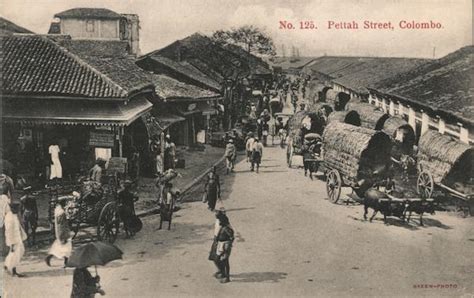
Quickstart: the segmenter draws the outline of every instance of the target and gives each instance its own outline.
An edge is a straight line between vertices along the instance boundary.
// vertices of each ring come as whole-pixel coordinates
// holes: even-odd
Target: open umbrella
[[[93,242],[81,246],[75,250],[68,260],[66,266],[68,267],[83,268],[88,267],[94,265],[104,265],[114,260],[121,259],[123,252],[118,248],[114,245],[102,242]]]

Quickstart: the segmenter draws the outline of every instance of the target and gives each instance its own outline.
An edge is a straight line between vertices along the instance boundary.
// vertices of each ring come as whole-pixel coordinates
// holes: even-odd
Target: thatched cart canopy
[[[347,105],[346,109],[349,113],[354,110],[358,115],[360,119],[361,126],[364,127],[377,130],[381,130],[385,122],[390,116],[382,111],[379,110],[374,106],[368,103],[358,102],[352,102]]]
[[[338,122],[333,122],[328,125],[325,130],[323,136],[323,145],[322,149],[324,162],[328,168],[335,169],[348,179],[354,181],[371,175],[376,170],[386,169],[390,164],[391,161],[390,156],[392,143],[389,136],[382,132]]]
[[[314,102],[318,101],[322,101],[321,95],[323,91],[323,90],[326,86],[319,81],[317,80],[314,80],[310,81],[307,88],[308,88],[308,97],[309,99],[314,101]]]
[[[290,137],[299,134],[299,131],[302,126],[303,122],[307,121],[311,123],[311,129],[307,132],[314,132],[320,134],[324,131],[325,122],[323,118],[315,112],[310,112],[305,110],[303,111],[299,111],[290,118],[288,124]]]
[[[326,93],[326,101],[331,101],[335,102],[337,99],[337,95],[338,97],[339,92],[332,89],[329,89]]]
[[[335,122],[350,124],[354,126],[361,126],[361,122],[360,117],[358,113],[354,111],[346,112],[348,111],[335,111],[337,112],[332,112],[328,117],[327,124]]]
[[[309,106],[309,111],[312,112],[319,113],[324,112],[324,113],[326,117],[330,115],[334,110],[334,108],[331,104],[323,102],[318,102]]]
[[[394,143],[394,148],[396,152],[392,152],[392,156],[396,158],[400,158],[400,154],[411,154],[414,145],[416,141],[415,133],[412,127],[402,117],[398,116],[394,116],[387,119],[384,124],[382,130],[391,137]]]
[[[418,163],[423,171],[428,171],[432,176],[435,183],[441,183],[450,187],[455,182],[460,182],[464,183],[473,178],[474,164],[474,147],[463,143],[448,136],[435,131],[429,130],[421,136],[419,143],[418,154]]]

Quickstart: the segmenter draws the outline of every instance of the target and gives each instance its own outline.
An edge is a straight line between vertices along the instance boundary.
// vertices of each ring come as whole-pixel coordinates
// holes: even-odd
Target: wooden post
[[[410,106],[408,106],[408,120],[410,127],[411,125],[413,129],[416,133],[416,114],[414,109]]]
[[[162,161],[162,173],[164,173],[165,169],[165,133],[163,130],[160,134],[160,139],[161,153],[160,153]]]
[[[123,157],[123,138],[124,130],[122,126],[119,126],[118,129],[118,134],[119,140],[118,138],[119,146],[119,157]]]

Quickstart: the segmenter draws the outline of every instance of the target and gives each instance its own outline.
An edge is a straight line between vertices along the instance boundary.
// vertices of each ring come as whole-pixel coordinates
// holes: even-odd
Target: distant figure
[[[102,178],[102,174],[103,170],[102,167],[105,166],[105,161],[100,158],[98,159],[97,159],[95,164],[89,171],[89,177],[91,181],[93,181],[101,183]]]
[[[134,203],[138,200],[138,196],[131,192],[132,182],[128,180],[124,182],[124,189],[118,193],[118,202],[120,219],[123,221],[125,231],[127,236],[134,236],[137,231],[137,227],[135,227],[134,223],[136,215],[135,212]]]
[[[176,146],[174,142],[171,141],[171,139],[170,135],[166,135],[165,142],[165,161],[164,159],[165,165],[165,170],[170,169],[175,169],[176,150]]]
[[[252,150],[252,154],[251,171],[254,171],[256,165],[256,171],[258,174],[263,152],[263,145],[260,143],[259,138],[255,138],[255,142],[253,143]]]
[[[216,218],[214,228],[214,236],[209,255],[208,259],[214,263],[218,270],[214,275],[215,278],[222,278],[223,274],[223,272],[221,272],[221,268],[218,256],[217,255],[217,246],[218,242],[217,237],[219,233],[220,229],[220,218],[225,215],[225,209],[223,208],[221,209],[216,211],[215,216]]]
[[[51,247],[45,260],[46,264],[51,267],[51,260],[53,256],[59,259],[64,259],[64,266],[66,266],[67,261],[70,256],[72,252],[72,240],[69,225],[66,214],[65,209],[64,209],[68,200],[63,199],[58,201],[54,211],[54,220],[55,236],[56,238]]]
[[[253,138],[253,133],[249,133],[248,136],[248,138],[246,142],[246,146],[247,162],[249,162],[251,161],[252,153],[252,147],[255,140],[254,136]]]
[[[97,292],[101,295],[105,295],[105,293],[100,287],[100,276],[93,277],[87,268],[75,268],[73,276],[73,285],[72,289],[71,298],[77,298],[94,297]]]
[[[50,180],[57,179],[61,179],[62,177],[62,168],[60,160],[59,155],[61,151],[59,146],[56,140],[55,142],[49,146],[48,150],[50,155],[51,164],[50,169]]]
[[[227,144],[226,147],[224,155],[226,159],[226,171],[228,175],[230,171],[231,172],[232,172],[234,168],[234,164],[236,159],[236,146],[235,148],[233,139],[230,139]]]
[[[222,275],[221,283],[225,283],[230,282],[230,263],[229,261],[233,243],[234,239],[234,231],[230,225],[228,217],[225,214],[219,217],[220,229],[217,236],[217,249],[216,253],[219,264],[220,271]]]
[[[19,219],[18,214],[20,210],[20,204],[15,202],[11,204],[10,208],[11,210],[5,217],[5,231],[6,245],[10,247],[10,251],[5,260],[4,265],[7,271],[13,276],[22,277],[26,276],[17,272],[17,268],[24,254],[25,250],[23,242],[28,238],[22,227]]]
[[[129,175],[132,180],[133,181],[134,181],[138,178],[140,170],[140,154],[136,148],[133,145],[129,161]]]
[[[36,231],[38,224],[38,209],[36,199],[35,197],[31,196],[31,192],[32,186],[28,186],[23,188],[24,193],[25,192],[24,196],[20,198],[21,204],[21,219],[24,229],[28,236],[28,245],[35,245],[36,235]]]
[[[158,229],[162,229],[162,224],[164,221],[168,221],[169,225],[168,226],[168,230],[170,230],[174,209],[176,198],[176,196],[180,194],[178,193],[173,193],[172,189],[173,187],[172,183],[168,182],[166,182],[164,187],[163,196],[161,200],[160,207],[160,225]]]
[[[219,176],[217,173],[217,168],[214,166],[211,172],[209,172],[207,176],[207,180],[205,184],[205,190],[206,200],[208,204],[208,209],[212,211],[214,211],[216,204],[217,200],[221,197],[221,193]]]

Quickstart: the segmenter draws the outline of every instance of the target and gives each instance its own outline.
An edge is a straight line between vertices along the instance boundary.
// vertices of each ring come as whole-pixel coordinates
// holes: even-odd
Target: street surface
[[[415,223],[405,224],[392,218],[389,225],[384,225],[381,214],[371,223],[362,220],[363,207],[359,205],[334,205],[327,200],[324,181],[316,179],[312,181],[303,175],[303,169],[288,169],[285,162],[285,151],[276,146],[264,151],[262,168],[259,174],[249,171],[249,165],[243,160],[237,164],[235,173],[222,178],[224,203],[236,235],[231,258],[231,283],[221,284],[212,276],[215,271],[214,265],[207,258],[213,235],[214,215],[200,202],[183,204],[183,209],[177,212],[171,230],[157,230],[160,217],[156,215],[144,218],[144,229],[132,239],[119,239],[116,243],[124,252],[124,259],[98,269],[102,286],[108,297],[229,296],[348,296],[361,295],[378,296],[382,295],[401,296],[461,296],[472,297],[474,290],[474,218],[460,218],[452,214],[440,213],[425,216],[425,227],[420,227]],[[29,276],[23,279],[5,277],[7,297],[68,297],[72,284],[72,269],[61,269],[59,260],[53,261],[54,268],[47,267],[43,260],[46,250],[30,253],[18,269]],[[452,285],[451,288],[415,288],[420,285]]]

